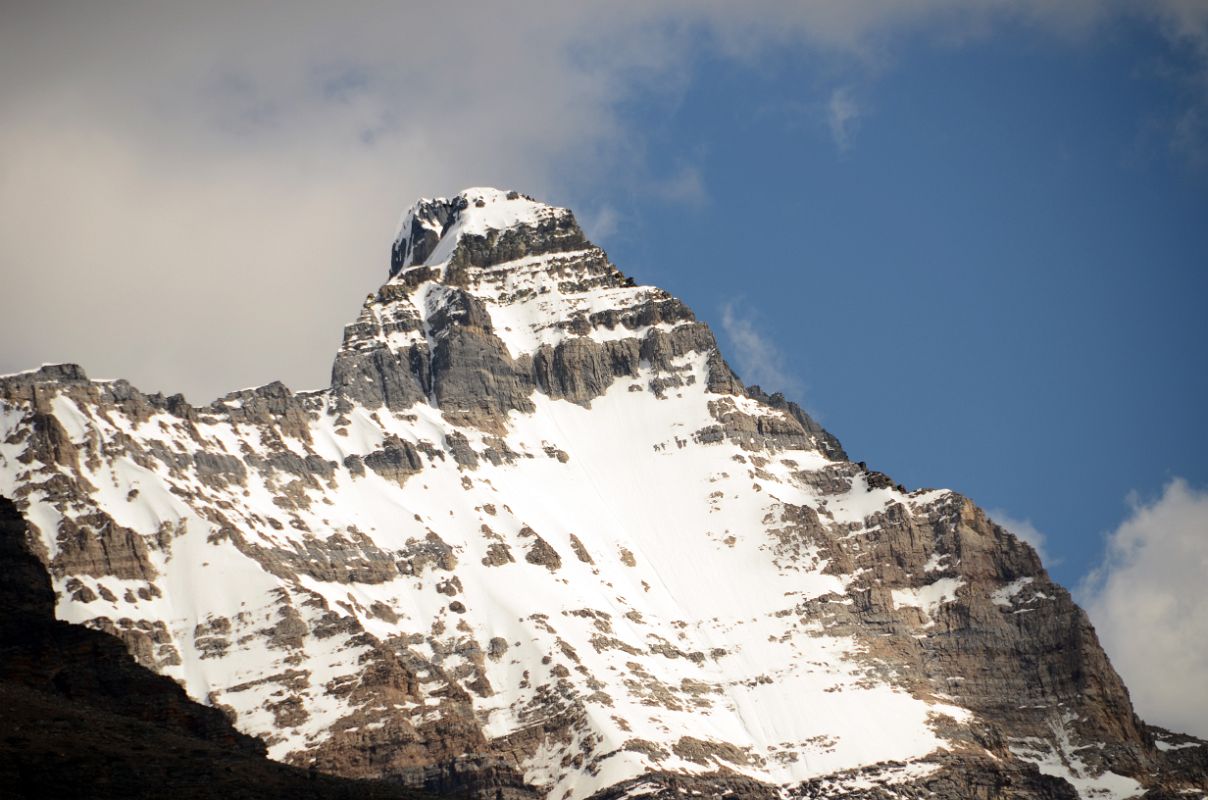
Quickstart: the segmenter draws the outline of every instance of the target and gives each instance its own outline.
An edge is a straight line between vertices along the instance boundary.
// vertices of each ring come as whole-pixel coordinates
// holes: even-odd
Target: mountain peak
[[[419,201],[402,220],[391,275],[345,329],[328,390],[294,394],[279,383],[233,393],[204,409],[116,382],[89,381],[71,366],[0,378],[0,494],[12,498],[54,583],[57,615],[119,637],[141,664],[178,680],[195,699],[226,711],[242,732],[263,737],[272,758],[322,771],[510,800],[707,797],[1046,800],[1117,800],[1199,793],[1208,785],[1208,743],[1145,727],[1083,613],[1027,546],[954,491],[908,489],[846,457],[838,442],[784,396],[741,385],[707,324],[670,293],[627,277],[583,236],[571,213],[511,192],[471,188],[452,198]]]
[[[463,190],[451,198],[420,198],[401,218],[393,245],[390,273],[392,277],[406,268],[445,263],[453,257],[464,237],[489,239],[509,231],[548,229],[560,227],[573,229],[581,240],[582,236],[570,210],[545,204],[519,192],[486,187],[474,187]]]

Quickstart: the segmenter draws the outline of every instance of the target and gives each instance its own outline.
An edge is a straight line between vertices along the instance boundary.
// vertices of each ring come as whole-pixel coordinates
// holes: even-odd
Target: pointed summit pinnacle
[[[451,259],[464,239],[477,238],[494,250],[512,232],[512,247],[506,248],[512,258],[518,244],[522,255],[533,250],[537,237],[544,241],[539,252],[577,248],[588,245],[570,210],[549,205],[517,192],[485,187],[465,189],[452,198],[420,199],[402,216],[393,245],[390,276],[410,267],[445,263]],[[555,233],[555,247],[547,248],[550,233]],[[470,257],[475,266],[486,266],[477,262],[483,258]],[[534,232],[542,232],[544,236],[532,237]]]

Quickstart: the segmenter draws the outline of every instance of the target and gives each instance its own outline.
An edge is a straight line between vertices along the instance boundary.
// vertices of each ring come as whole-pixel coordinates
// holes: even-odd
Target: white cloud
[[[726,351],[733,359],[742,380],[747,384],[756,384],[769,393],[782,392],[791,399],[802,404],[802,384],[787,371],[782,353],[768,338],[758,331],[751,319],[740,312],[733,303],[727,303],[722,308],[721,326],[730,346]]]
[[[830,132],[835,145],[842,153],[850,149],[855,130],[858,126],[862,112],[860,107],[853,97],[848,87],[840,87],[832,91],[827,107],[827,119]]]
[[[1108,537],[1104,561],[1084,581],[1079,591],[1104,647],[1130,691],[1136,709],[1143,719],[1170,728],[1208,738],[1208,519],[1208,490],[1198,490],[1178,478],[1167,484],[1160,498],[1148,503],[1131,498],[1131,515]]]
[[[343,325],[385,274],[391,233],[400,211],[419,195],[447,194],[469,185],[502,184],[566,204],[609,183],[614,194],[642,191],[667,203],[703,201],[707,176],[688,166],[661,183],[649,174],[642,131],[625,122],[627,101],[655,96],[673,104],[703,52],[753,61],[770,47],[809,47],[847,64],[877,62],[895,40],[921,31],[948,40],[1008,18],[1067,28],[1067,17],[1086,25],[1104,13],[1098,4],[1025,1],[973,6],[960,0],[894,0],[799,2],[789,0],[547,3],[543,2],[428,4],[286,2],[173,4],[159,2],[99,3],[86,1],[6,6],[0,45],[0,373],[55,360],[76,360],[98,375],[129,377],[145,389],[181,390],[198,402],[235,387],[279,378],[297,388],[323,385]],[[831,97],[838,142],[849,142],[859,109],[848,90]],[[1195,4],[1168,0],[1171,35],[1185,39],[1200,30]],[[595,227],[604,232],[619,225],[604,213]]]
[[[987,513],[997,524],[1006,529],[1020,539],[1032,546],[1040,557],[1045,567],[1050,568],[1059,562],[1050,556],[1046,549],[1046,535],[1035,527],[1030,519],[1017,519],[1002,509],[987,509]]]

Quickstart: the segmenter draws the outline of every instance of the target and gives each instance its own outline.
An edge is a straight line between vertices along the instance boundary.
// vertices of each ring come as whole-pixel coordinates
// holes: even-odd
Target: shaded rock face
[[[6,611],[0,618],[0,625],[8,636],[25,625],[30,620],[45,622],[53,621],[56,602],[56,596],[43,562],[33,551],[35,544],[28,531],[24,519],[10,499],[0,496],[0,565],[0,606]]]
[[[528,397],[531,392],[531,382],[518,370],[505,345],[491,330],[488,317],[485,325],[476,325],[477,314],[467,314],[465,319],[436,316],[433,320],[433,329],[439,336],[431,361],[431,383],[433,400],[438,406],[481,426],[487,426],[510,411],[531,412],[534,408]],[[469,310],[486,316],[479,302],[466,299],[464,303]],[[453,298],[468,298],[462,292],[453,292]]]
[[[5,735],[0,744],[0,792],[6,798],[38,800],[50,797],[128,798],[174,797],[189,798],[365,797],[421,800],[427,796],[381,782],[356,782],[293,768],[266,760],[264,743],[236,730],[220,710],[193,702],[176,682],[137,665],[122,642],[104,633],[54,620],[55,592],[42,559],[32,551],[37,545],[13,502],[0,496],[0,703]]]
[[[246,754],[264,754],[262,743],[235,730],[218,710],[193,703],[177,683],[138,666],[121,641],[108,635],[54,620],[55,594],[44,564],[34,555],[24,520],[10,499],[0,496],[0,600],[4,613],[0,619],[1,650],[0,681],[87,703],[122,716],[155,723],[173,732],[223,744]]]
[[[424,263],[460,213],[469,207],[469,199],[460,196],[453,199],[421,200],[404,220],[392,249],[390,276],[394,277],[404,266]]]
[[[230,394],[205,407],[138,391],[125,382],[94,382],[70,364],[0,378],[0,488],[29,519],[29,547],[52,577],[24,601],[86,625],[258,738],[278,761],[347,776],[487,798],[780,797],[1104,798],[1202,791],[1208,753],[1202,742],[1149,728],[1136,717],[1084,614],[1048,576],[1033,551],[952,491],[908,489],[848,458],[838,441],[784,396],[745,386],[727,365],[709,328],[671,294],[627,279],[580,231],[571,214],[515,193],[472,189],[450,200],[421,201],[403,220],[387,280],[345,330],[328,391],[295,393],[278,383]]]

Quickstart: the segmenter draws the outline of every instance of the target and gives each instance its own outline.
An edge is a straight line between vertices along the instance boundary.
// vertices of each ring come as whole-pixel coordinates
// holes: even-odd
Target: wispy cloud
[[[1166,78],[1171,79],[1180,90],[1181,106],[1159,121],[1159,125],[1165,128],[1170,148],[1191,166],[1202,169],[1208,167],[1208,4],[1198,0],[1159,0],[1144,7],[1144,12],[1154,18],[1180,58],[1163,60],[1162,69]]]
[[[1208,602],[1204,586],[1208,570],[1208,490],[1196,489],[1180,478],[1169,482],[1159,498],[1146,502],[1130,497],[1130,515],[1107,538],[1104,560],[1081,584],[1079,593],[1109,656],[1128,686],[1139,714],[1148,721],[1208,737]]]
[[[667,178],[651,181],[651,192],[665,201],[693,205],[699,205],[707,201],[707,193],[703,177],[699,168],[695,166],[686,165]]]
[[[832,90],[827,107],[827,121],[832,139],[840,152],[846,152],[852,147],[852,141],[859,124],[862,113],[861,109],[848,87],[840,87]]]
[[[730,345],[727,352],[734,360],[741,378],[748,384],[756,384],[769,393],[780,391],[799,403],[803,403],[803,388],[801,382],[787,370],[783,354],[773,342],[757,329],[751,317],[740,309],[737,302],[729,302],[722,306],[721,328]]]
[[[620,214],[613,206],[605,204],[584,215],[578,215],[581,226],[589,239],[598,244],[616,233],[620,225]]]

